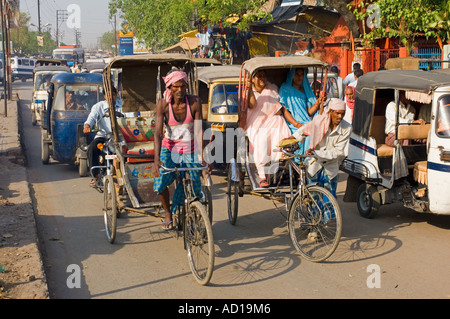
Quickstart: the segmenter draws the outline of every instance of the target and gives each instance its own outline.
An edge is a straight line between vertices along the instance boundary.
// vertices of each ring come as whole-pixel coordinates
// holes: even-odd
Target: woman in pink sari
[[[267,163],[271,162],[277,162],[281,157],[281,152],[272,152],[272,149],[277,145],[279,141],[291,135],[290,130],[286,122],[286,120],[293,125],[298,128],[303,125],[296,121],[285,107],[279,103],[278,86],[267,81],[266,71],[260,70],[253,77],[251,81],[252,90],[250,90],[246,124],[246,131],[250,144],[250,152],[253,156],[260,180],[260,187],[268,187],[264,168]]]

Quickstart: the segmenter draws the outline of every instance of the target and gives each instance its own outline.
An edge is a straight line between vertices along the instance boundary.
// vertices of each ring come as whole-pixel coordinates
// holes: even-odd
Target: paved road
[[[226,209],[225,176],[217,171],[213,178],[214,221],[213,226],[216,253],[215,270],[210,284],[205,287],[199,286],[191,275],[182,241],[161,230],[159,219],[127,212],[119,221],[116,243],[112,245],[107,242],[104,230],[102,212],[102,195],[88,186],[89,178],[80,178],[76,169],[67,164],[62,164],[52,161],[48,166],[40,162],[40,127],[31,125],[31,113],[23,102],[24,133],[29,166],[28,171],[37,217],[50,293],[52,298],[147,298],[154,299],[177,298],[222,298],[235,299],[258,298],[450,298],[450,217],[414,213],[398,205],[382,207],[377,218],[370,221],[359,217],[355,204],[341,202],[345,187],[344,174],[338,188],[338,197],[343,215],[343,232],[341,242],[337,250],[328,261],[318,264],[306,261],[296,254],[288,236],[284,207],[266,200],[247,195],[240,200],[237,225],[229,225]],[[31,97],[31,81],[21,84],[21,99],[28,101]],[[77,269],[80,269],[80,281],[76,280]]]

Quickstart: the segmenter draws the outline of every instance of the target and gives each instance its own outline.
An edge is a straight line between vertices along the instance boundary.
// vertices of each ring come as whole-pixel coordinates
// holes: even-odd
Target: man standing
[[[315,157],[311,157],[306,160],[308,177],[309,182],[316,183],[327,189],[336,197],[336,191],[338,180],[339,165],[346,155],[348,143],[351,132],[351,125],[343,120],[345,114],[346,108],[345,102],[340,99],[332,98],[328,104],[328,108],[323,115],[316,115],[311,122],[309,122],[296,131],[291,138],[295,138],[301,142],[308,136],[311,136],[310,149],[305,152],[306,156],[315,153]]]
[[[343,82],[344,86],[346,86],[355,81],[356,79],[354,75],[355,70],[361,69],[361,67],[360,63],[354,63],[353,66],[353,72],[349,74],[344,78]]]
[[[178,184],[172,199],[172,206],[170,210],[170,196],[168,186],[173,183],[176,177],[174,173],[166,173],[159,167],[162,165],[169,168],[180,167],[186,167],[190,168],[199,166],[199,159],[198,154],[202,155],[203,145],[199,145],[195,145],[195,141],[201,141],[199,144],[202,144],[202,114],[201,103],[198,96],[188,95],[186,93],[188,78],[185,72],[177,70],[171,70],[164,79],[166,88],[163,98],[158,102],[156,111],[155,144],[155,159],[153,167],[154,185],[154,191],[158,193],[165,213],[162,230],[174,230],[172,214],[176,212],[176,209],[184,204],[184,192],[182,184]],[[193,187],[196,196],[202,197],[200,175],[200,171],[191,171],[190,174],[193,180]],[[165,133],[163,132],[164,126],[165,123]],[[195,149],[200,146],[201,149]]]

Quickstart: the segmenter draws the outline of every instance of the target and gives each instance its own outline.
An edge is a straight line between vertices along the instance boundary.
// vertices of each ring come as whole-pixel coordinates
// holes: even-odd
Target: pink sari
[[[267,82],[265,87],[261,94],[255,93],[257,104],[255,108],[251,109],[247,109],[247,134],[250,144],[250,152],[253,156],[254,161],[257,168],[260,179],[265,178],[264,166],[271,161],[278,161],[282,154],[279,152],[272,152],[280,140],[291,136],[290,130],[283,116],[274,114],[280,110],[282,106],[279,102],[278,90],[277,86],[269,82]]]

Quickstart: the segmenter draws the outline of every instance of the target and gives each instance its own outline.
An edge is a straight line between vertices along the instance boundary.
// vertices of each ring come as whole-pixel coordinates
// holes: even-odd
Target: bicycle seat
[[[284,139],[278,142],[277,147],[281,147],[281,148],[297,144],[299,141],[297,139],[294,138],[290,139]]]

